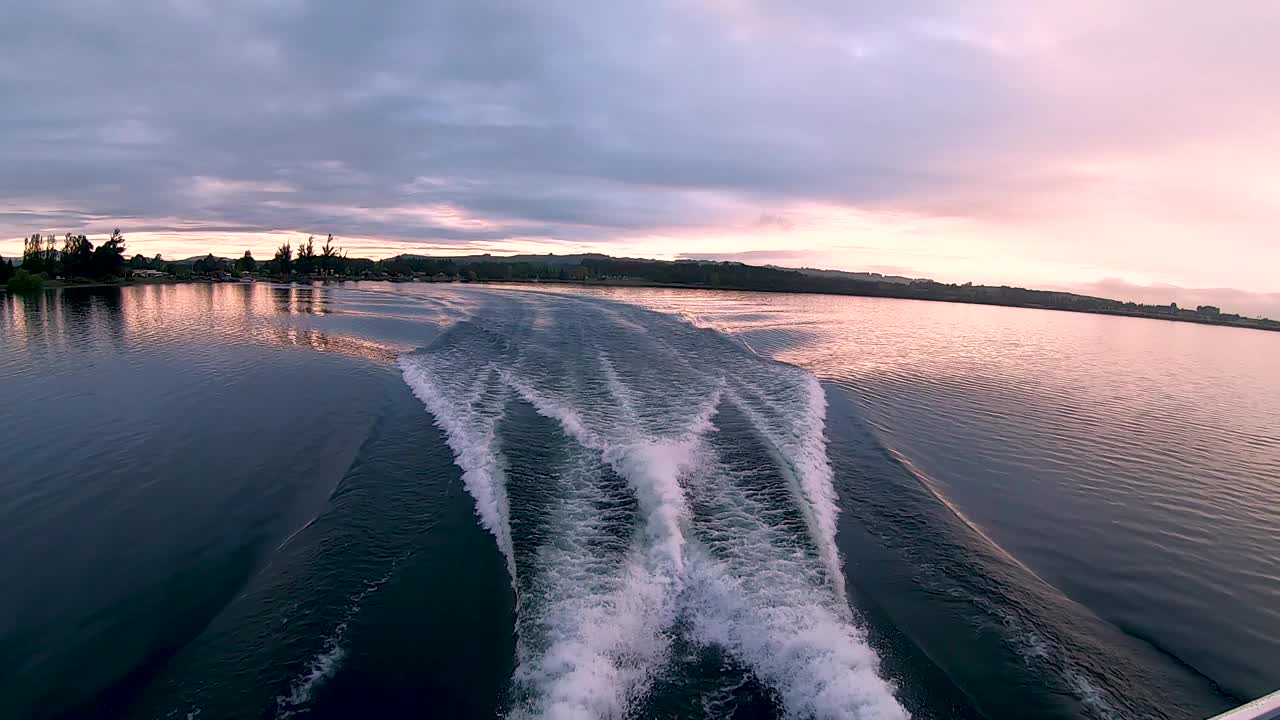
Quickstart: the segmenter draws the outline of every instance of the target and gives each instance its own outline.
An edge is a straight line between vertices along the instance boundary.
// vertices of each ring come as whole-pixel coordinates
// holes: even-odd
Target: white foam
[[[697,641],[722,647],[778,693],[789,716],[811,718],[859,718],[900,719],[908,715],[894,697],[893,686],[880,676],[877,657],[857,624],[845,597],[843,572],[835,538],[838,509],[824,435],[826,402],[821,386],[809,374],[783,367],[753,368],[745,365],[730,375],[729,400],[743,413],[775,461],[764,473],[778,472],[785,478],[808,533],[812,551],[796,544],[795,529],[775,507],[777,497],[764,492],[756,469],[730,465],[711,457],[690,480],[690,489],[708,509],[701,528],[706,545],[691,545],[688,590],[683,602]]]
[[[634,422],[595,422],[601,415],[589,419],[562,398],[553,398],[513,373],[505,373],[504,380],[541,415],[557,421],[566,434],[625,479],[634,493],[643,523],[643,541],[626,560],[619,584],[606,594],[583,592],[586,579],[577,571],[585,562],[571,543],[566,550],[551,544],[541,553],[553,586],[539,619],[547,634],[548,644],[539,656],[522,659],[516,679],[536,688],[537,698],[523,714],[559,718],[611,718],[624,716],[630,703],[647,687],[670,653],[669,629],[676,619],[678,597],[684,585],[684,529],[689,516],[679,478],[693,464],[702,436],[713,427],[711,420],[719,403],[719,390],[714,390],[686,427],[666,437],[648,437],[638,432]],[[629,398],[630,392],[615,386],[611,391]]]
[[[630,483],[644,518],[648,550],[669,566],[671,574],[678,580],[683,573],[684,524],[687,520],[688,511],[679,477],[691,466],[703,436],[714,427],[712,421],[721,397],[720,388],[713,388],[686,428],[672,436],[655,438],[635,434],[633,428],[617,426],[608,429],[610,437],[605,437],[587,425],[576,409],[543,394],[527,382],[508,373],[504,377],[514,390],[542,415],[558,421],[565,432],[583,446],[598,451],[605,462]]]
[[[345,621],[337,626],[332,634],[325,640],[325,650],[312,658],[302,676],[295,681],[288,696],[276,699],[280,710],[279,717],[284,718],[292,717],[295,709],[311,701],[316,689],[335,674],[339,668],[346,652],[342,642],[347,626]]]
[[[826,451],[825,419],[827,407],[825,392],[816,378],[804,373],[806,400],[803,410],[795,415],[794,437],[782,448],[797,473],[802,491],[812,515],[813,531],[835,589],[842,602],[847,604],[841,560],[836,542],[837,523],[839,512],[838,500],[834,487],[834,476]]]
[[[696,641],[721,646],[751,669],[759,679],[777,691],[790,718],[859,718],[865,720],[902,720],[910,716],[895,699],[892,686],[879,676],[877,656],[867,643],[863,633],[819,598],[805,597],[803,587],[767,590],[763,584],[733,574],[728,568],[708,559],[697,560],[687,601]]]
[[[486,408],[484,412],[476,412],[476,397],[465,403],[458,398],[449,398],[441,390],[425,359],[420,356],[408,356],[401,359],[399,364],[406,382],[435,418],[435,424],[445,432],[447,442],[455,454],[455,463],[462,469],[464,486],[475,502],[477,514],[482,524],[494,537],[506,560],[510,576],[514,580],[516,573],[509,523],[509,509],[505,486],[505,473],[498,453],[496,441],[496,426],[502,408]]]
[[[572,584],[580,578],[571,560],[554,567],[554,597],[538,615],[548,641],[541,652],[520,659],[515,680],[534,688],[534,697],[528,706],[514,710],[512,717],[581,718],[624,718],[632,702],[651,684],[655,672],[664,665],[670,653],[670,638],[665,631],[674,620],[675,609],[669,576],[653,572],[644,558],[632,557],[625,563],[623,577],[615,590],[604,594],[586,593]],[[562,560],[549,552],[547,561]]]
[[[1058,644],[1031,627],[1013,611],[987,600],[972,598],[977,605],[1000,619],[1007,629],[1018,653],[1029,663],[1046,663],[1059,673],[1075,697],[1080,700],[1090,717],[1111,718],[1120,716],[1107,694],[1089,679],[1087,670],[1082,670]]]
[[[779,467],[793,484],[797,502],[825,566],[830,587],[847,607],[843,565],[836,541],[839,506],[834,487],[834,477],[826,452],[825,419],[827,406],[824,389],[815,377],[802,371],[779,366],[778,375],[791,377],[783,397],[754,397],[756,388],[739,382],[731,397],[766,441]],[[770,417],[760,410],[765,403],[783,411],[781,418]]]
[[[343,644],[348,624],[357,614],[365,598],[382,587],[392,577],[397,563],[393,562],[391,568],[379,579],[365,582],[365,587],[351,597],[344,617],[325,640],[324,649],[309,661],[305,670],[292,684],[289,695],[277,697],[277,717],[282,719],[291,718],[299,708],[311,702],[317,689],[335,675],[346,655],[346,650]]]
[[[598,359],[601,372],[604,378],[611,397],[622,413],[629,424],[634,425],[638,420],[638,415],[635,408],[635,400],[631,392],[622,381],[613,363],[605,352],[601,352]]]
[[[403,358],[401,372],[444,431],[482,524],[493,534],[509,563],[519,609],[514,718],[621,718],[631,713],[669,659],[675,630],[683,612],[696,642],[719,645],[778,693],[791,717],[906,719],[846,601],[841,559],[835,542],[838,508],[825,440],[826,397],[813,376],[733,349],[723,353],[701,335],[657,333],[613,307],[598,313],[588,301],[567,303],[550,296],[526,299],[538,312],[476,315],[483,337],[504,337],[506,346],[471,348],[469,335],[435,353]],[[493,389],[496,382],[559,426],[567,438],[560,466],[546,479],[547,511],[526,577],[516,583],[505,474],[495,429],[506,397]],[[789,486],[794,507],[777,508],[778,497],[722,462],[708,441],[721,400],[726,398],[742,410]],[[617,506],[619,483],[605,468],[626,482],[636,502],[632,510],[639,519],[634,538],[618,538],[618,518],[602,522],[599,508]],[[646,328],[643,350],[617,343],[637,328]],[[711,505],[709,517],[691,517],[690,497]],[[560,320],[562,311],[588,315]]]

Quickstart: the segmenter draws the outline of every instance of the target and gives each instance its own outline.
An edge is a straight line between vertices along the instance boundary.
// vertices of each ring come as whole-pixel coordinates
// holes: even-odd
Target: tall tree
[[[235,269],[240,272],[252,272],[256,270],[257,266],[257,262],[252,256],[249,250],[246,250],[242,258],[236,261],[235,265]]]
[[[44,265],[44,271],[51,275],[56,271],[58,256],[58,252],[56,246],[56,236],[53,232],[45,236],[42,257]]]
[[[113,230],[110,238],[93,251],[93,269],[94,277],[99,278],[122,275],[125,265],[124,253],[126,248],[125,239],[118,228]]]
[[[295,267],[300,274],[308,275],[315,271],[315,261],[316,255],[314,245],[314,236],[309,236],[306,242],[299,246]]]
[[[21,264],[22,268],[33,274],[44,271],[43,244],[43,237],[38,233],[33,234],[24,241],[24,247],[23,256]]]
[[[15,275],[15,269],[12,260],[5,260],[4,262],[0,262],[0,284],[6,283]]]
[[[329,233],[320,253],[320,266],[322,271],[331,274],[337,269],[341,249],[333,246],[333,235]]]
[[[74,235],[68,232],[65,237],[62,253],[64,275],[71,278],[80,277],[89,277],[94,275],[93,260],[93,246],[85,235]]]
[[[289,275],[293,269],[293,252],[291,244],[285,241],[277,250],[272,261],[276,266],[276,271],[283,275]]]

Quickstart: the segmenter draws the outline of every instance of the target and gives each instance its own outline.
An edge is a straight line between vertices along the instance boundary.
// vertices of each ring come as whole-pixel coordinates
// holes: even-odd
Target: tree
[[[236,261],[235,268],[238,272],[254,272],[257,268],[257,262],[251,255],[250,251],[246,250],[242,258]]]
[[[321,249],[320,258],[320,266],[322,271],[331,274],[337,269],[341,249],[334,246],[332,234],[329,234],[324,245]]]
[[[282,275],[289,275],[293,269],[293,252],[290,242],[284,242],[277,250],[272,261],[275,264],[277,272]]]
[[[26,270],[32,274],[44,271],[43,237],[38,233],[34,233],[24,241],[23,258],[21,264],[22,269]]]
[[[89,277],[94,275],[93,258],[94,253],[92,244],[85,235],[74,235],[67,233],[65,237],[62,253],[64,275],[71,278],[80,277]]]
[[[12,278],[7,281],[6,288],[10,293],[27,293],[37,291],[41,289],[43,284],[43,280],[41,276],[37,274],[33,274],[24,269],[18,269]]]
[[[149,268],[150,261],[143,254],[135,254],[129,261],[128,265],[130,269],[136,270]]]
[[[314,236],[309,236],[306,242],[299,247],[295,264],[298,272],[304,275],[308,275],[314,272],[316,268],[316,255],[314,245]]]
[[[208,274],[219,270],[219,264],[216,258],[210,252],[206,257],[195,261],[191,269],[198,274]]]
[[[58,253],[56,247],[56,238],[55,234],[51,233],[44,237],[44,247],[42,253],[42,257],[44,264],[44,272],[51,275],[55,272],[57,264]]]
[[[15,269],[11,259],[0,263],[0,283],[7,283],[15,274]]]
[[[122,275],[125,264],[124,256],[125,248],[125,239],[118,228],[113,230],[109,239],[93,251],[93,277],[100,278]]]

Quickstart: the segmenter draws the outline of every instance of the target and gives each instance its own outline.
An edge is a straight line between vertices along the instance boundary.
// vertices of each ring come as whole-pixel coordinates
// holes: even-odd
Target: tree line
[[[126,248],[124,236],[117,227],[109,238],[96,248],[86,235],[65,234],[59,249],[58,239],[54,234],[44,235],[34,234],[26,239],[20,268],[33,275],[40,274],[51,277],[83,278],[93,280],[101,280],[114,277],[123,277],[125,265],[124,254]]]
[[[362,258],[349,258],[343,249],[335,245],[333,235],[328,235],[323,245],[316,247],[315,236],[310,236],[295,249],[290,241],[280,245],[270,260],[258,261],[248,249],[241,257],[234,260],[217,257],[210,253],[191,262],[166,261],[158,255],[151,260],[139,255],[129,261],[130,270],[157,270],[180,278],[192,276],[202,277],[224,274],[248,274],[283,279],[298,277],[361,277],[370,273],[377,265],[375,261]]]
[[[36,233],[25,239],[22,258],[19,266],[15,268],[11,260],[5,262],[0,270],[0,279],[4,280],[8,288],[21,291],[39,288],[45,279],[59,277],[88,281],[98,281],[123,277],[125,273],[125,238],[117,227],[109,238],[97,247],[83,234],[66,233],[60,245],[56,234],[43,235]]]
[[[834,294],[915,299],[1119,314],[1280,329],[1280,322],[1225,313],[1206,305],[1193,310],[1170,305],[1149,305],[1070,293],[1003,286],[940,283],[925,279],[907,283],[876,280],[741,263],[690,260],[670,261],[611,257],[603,254],[442,257],[404,255],[378,260],[349,257],[330,234],[319,247],[311,235],[295,248],[291,242],[282,242],[270,259],[260,262],[248,251],[234,261],[209,254],[192,262],[167,262],[158,255],[150,259],[140,255],[124,261],[124,238],[118,229],[96,249],[84,235],[66,235],[59,250],[55,236],[32,235],[26,242],[20,268],[0,262],[0,281],[23,272],[35,277],[99,280],[122,277],[130,271],[155,270],[180,278],[217,277],[239,273],[284,280],[308,278],[479,281],[551,281],[617,284],[655,284],[704,288]]]
[[[306,241],[299,244],[296,253],[291,243],[286,241],[279,246],[272,258],[265,263],[264,271],[271,276],[310,275],[353,277],[358,277],[372,272],[378,263],[372,260],[363,258],[349,258],[346,252],[334,244],[334,238],[331,233],[320,248],[315,247],[314,236],[309,236]]]
[[[1280,330],[1280,322],[1223,312],[1215,307],[1179,308],[1175,302],[1167,305],[1144,304],[1057,291],[1036,290],[1017,287],[942,283],[922,279],[905,283],[810,273],[799,270],[739,263],[689,260],[673,261],[621,258],[598,254],[566,256],[540,256],[443,258],[403,255],[376,262],[376,269],[391,276],[429,276],[438,279],[493,281],[569,281],[620,284],[654,284],[702,288],[866,296],[1038,308],[1159,318]]]

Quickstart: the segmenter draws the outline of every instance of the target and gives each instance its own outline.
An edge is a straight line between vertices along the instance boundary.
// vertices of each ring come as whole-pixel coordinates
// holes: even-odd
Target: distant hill
[[[432,256],[412,254],[403,254],[389,260],[397,259],[437,261],[447,260],[460,265],[491,262],[522,263],[538,264],[557,267],[580,265],[583,261],[616,259],[608,255],[593,253],[561,255],[551,254],[521,254],[506,256],[498,256],[486,253],[479,255],[449,256]]]
[[[885,282],[901,284],[907,284],[924,279],[893,275],[884,275],[872,272],[856,272],[809,268],[798,268],[798,272],[818,277],[841,277],[854,280],[874,282]],[[767,266],[771,268],[780,266]]]
[[[178,265],[191,265],[198,261],[206,259],[209,256],[206,254],[173,261],[166,261]],[[214,256],[215,260],[220,263],[230,263],[234,262],[234,259],[225,257]]]
[[[654,285],[714,289],[851,295],[1038,308],[1112,314],[1279,330],[1280,322],[1258,318],[1247,318],[1206,306],[1193,310],[1171,303],[1167,305],[1134,303],[1066,292],[1036,290],[1017,287],[938,283],[931,280],[842,271],[757,266],[731,261],[618,258],[592,253],[567,255],[451,256],[402,255],[376,262],[365,260],[374,276],[404,277],[411,276],[478,281],[572,282],[600,285]]]
[[[744,267],[761,267],[788,272],[796,272],[817,277],[845,278],[865,282],[884,282],[902,284],[909,284],[919,279],[871,272],[858,272],[811,268],[791,268],[774,265],[754,266],[736,261],[720,261],[693,259],[683,259],[668,261],[612,256],[599,253],[577,254],[522,254],[506,256],[497,256],[490,254],[458,256],[435,256],[404,254],[396,257],[410,259],[433,260],[449,260],[460,265],[489,262],[526,263],[541,264],[553,267],[574,266],[592,262],[615,261],[693,265],[732,265]]]

